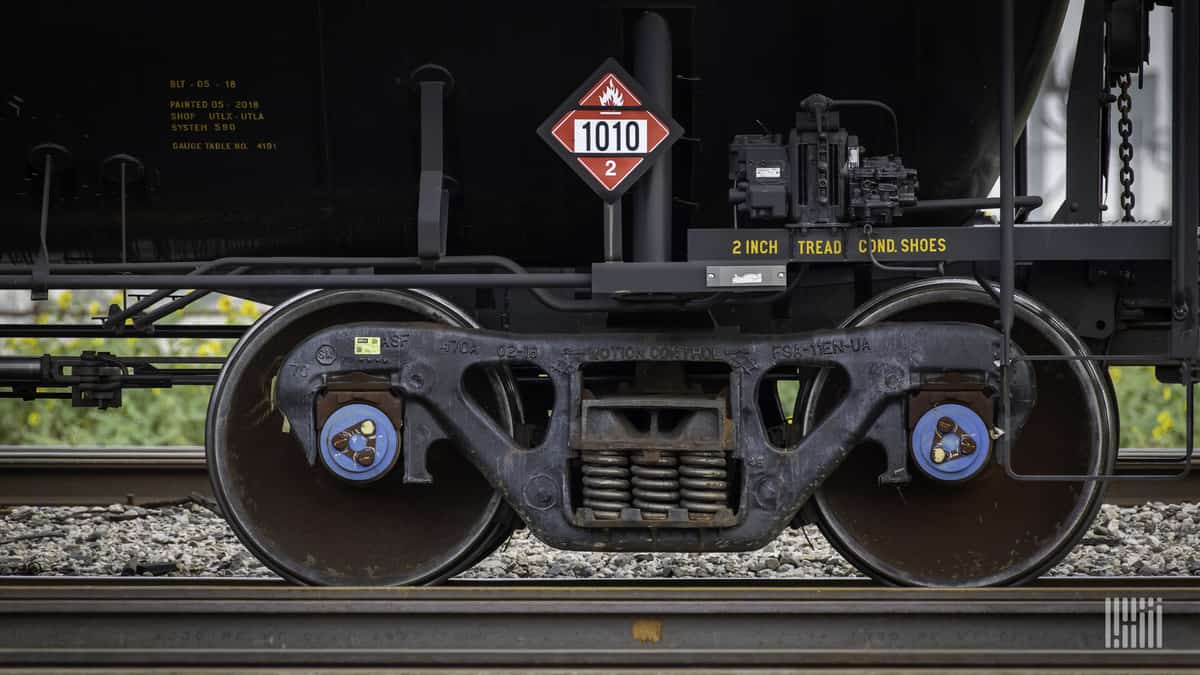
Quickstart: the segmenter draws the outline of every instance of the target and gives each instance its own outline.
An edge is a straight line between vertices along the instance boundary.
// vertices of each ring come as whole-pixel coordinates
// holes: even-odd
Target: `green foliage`
[[[1185,443],[1186,404],[1184,387],[1177,385],[1166,385],[1156,381],[1153,367],[1124,367],[1110,369],[1120,408],[1122,447],[1162,447],[1181,448]]]
[[[209,387],[181,386],[167,389],[125,389],[121,408],[102,411],[89,408],[73,408],[69,400],[45,399],[29,402],[16,399],[0,399],[0,444],[25,445],[198,445],[203,443],[204,427]],[[233,343],[227,340],[155,339],[54,339],[8,338],[0,345],[0,355],[77,355],[86,350],[111,353],[123,356],[224,356]],[[85,323],[102,312],[99,301],[77,302],[69,291],[54,293],[53,300],[34,305],[37,323]],[[254,320],[262,311],[258,305],[219,296],[210,306],[209,317],[227,323],[246,323]],[[120,293],[111,297],[111,302],[120,304]]]

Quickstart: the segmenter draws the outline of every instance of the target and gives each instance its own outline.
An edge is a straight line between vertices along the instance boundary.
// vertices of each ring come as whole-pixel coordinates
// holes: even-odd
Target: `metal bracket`
[[[43,143],[36,146],[30,151],[29,160],[34,167],[41,166],[43,179],[40,219],[40,250],[33,264],[30,287],[30,301],[42,301],[48,299],[49,277],[49,254],[47,242],[48,222],[51,197],[52,178],[56,162],[62,169],[70,163],[70,153],[63,146],[52,143]]]
[[[448,226],[448,209],[449,193],[445,186],[443,142],[444,128],[444,101],[449,95],[454,83],[453,76],[444,67],[433,64],[426,64],[415,69],[411,77],[417,83],[420,97],[420,122],[421,168],[419,181],[417,229],[418,241],[418,256],[423,262],[431,263],[445,255]]]
[[[1104,80],[1104,31],[1108,4],[1106,0],[1086,0],[1080,25],[1070,82],[1067,106],[1067,138],[1066,197],[1052,220],[1056,223],[1100,222],[1102,195],[1101,190],[1102,166],[1106,156],[1101,154],[1102,129],[1108,129],[1102,117],[1107,112],[1107,105],[1102,98],[1107,91]],[[1003,115],[1012,116],[1011,111],[1002,111]],[[1006,156],[1010,150],[1001,149]],[[1011,35],[1004,38],[1011,40]]]
[[[906,484],[911,481],[911,476],[907,468],[909,443],[903,401],[898,399],[890,402],[876,420],[870,430],[866,433],[865,438],[876,442],[883,447],[886,453],[887,467],[886,471],[878,476],[878,485],[897,485]]]
[[[406,404],[403,431],[402,453],[404,469],[403,482],[407,484],[428,484],[434,481],[428,470],[427,459],[428,449],[434,442],[447,439],[448,435],[436,418],[421,401],[413,401]]]

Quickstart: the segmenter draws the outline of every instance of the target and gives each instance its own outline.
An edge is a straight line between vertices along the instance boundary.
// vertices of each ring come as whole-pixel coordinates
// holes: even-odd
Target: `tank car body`
[[[308,3],[282,11],[274,4],[216,3],[188,17],[174,8],[136,3],[96,6],[49,2],[15,10],[14,25],[37,26],[4,45],[8,61],[29,64],[8,74],[6,87],[23,102],[5,111],[6,185],[1,208],[13,234],[2,251],[12,262],[30,262],[38,244],[39,167],[22,160],[37,143],[59,143],[72,153],[57,190],[50,246],[66,260],[122,261],[115,178],[105,172],[104,159],[121,153],[137,157],[145,174],[129,190],[125,259],[134,261],[192,260],[237,255],[410,255],[415,254],[420,104],[409,74],[427,62],[451,71],[457,85],[446,112],[446,174],[454,179],[448,247],[459,254],[505,255],[523,263],[566,267],[593,262],[600,254],[596,209],[585,188],[529,136],[580,78],[608,56],[630,57],[638,6],[601,3],[446,3]],[[978,35],[997,25],[1000,9],[959,2],[877,4],[762,2],[747,7],[710,1],[663,11],[672,36],[674,114],[690,135],[672,156],[676,198],[698,206],[674,208],[681,255],[686,227],[726,227],[728,182],[718,160],[735,134],[757,131],[760,124],[786,132],[801,98],[816,91],[838,98],[862,98],[864,90],[896,107],[907,161],[922,168],[923,198],[986,196],[997,175],[998,50]],[[1022,117],[1029,109],[1061,24],[1065,1],[1018,3],[1018,86]],[[866,145],[890,152],[891,128],[884,118],[862,112],[854,121]],[[47,42],[58,46],[44,57],[36,56]],[[729,30],[751,20],[752,30]]]
[[[1067,554],[1094,517],[1117,456],[1117,411],[1107,364],[1151,364],[1189,392],[1197,351],[1197,261],[1200,8],[1175,2],[1173,52],[1174,222],[1100,223],[1110,109],[1146,60],[1148,0],[1085,0],[1080,32],[1060,35],[1068,1],[757,3],[324,3],[210,3],[193,13],[163,3],[36,3],[6,10],[24,29],[0,46],[9,64],[0,113],[0,284],[9,289],[145,287],[158,290],[88,326],[0,326],[4,335],[236,336],[239,341],[217,371],[155,369],[116,354],[0,361],[0,383],[25,399],[67,389],[77,406],[116,407],[123,387],[213,384],[205,438],[214,491],[239,538],[276,573],[303,584],[436,583],[473,565],[522,525],[551,546],[594,551],[738,551],[762,547],[786,527],[814,523],[863,572],[894,584],[967,586],[1020,583],[1035,578]],[[1041,198],[1025,194],[1021,132],[1056,43],[1077,39],[1067,137],[1067,199],[1051,222],[1025,222]],[[276,305],[250,328],[159,325],[162,318],[215,290]],[[593,153],[590,116],[606,115],[629,148]],[[629,182],[582,171],[590,155],[629,167]],[[661,125],[662,147],[640,144],[654,123]],[[998,224],[978,212],[998,207]]]

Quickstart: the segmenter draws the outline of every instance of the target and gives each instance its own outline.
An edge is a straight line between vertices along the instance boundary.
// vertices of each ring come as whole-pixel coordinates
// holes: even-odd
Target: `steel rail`
[[[175,500],[197,494],[211,497],[211,488],[206,469],[204,448],[200,446],[80,447],[0,446],[0,505],[101,505],[119,503],[143,505]]]
[[[834,588],[859,589],[891,587],[866,577],[857,576],[775,577],[680,577],[662,578],[640,577],[595,577],[584,579],[572,577],[453,577],[440,583],[440,588],[556,588],[568,590],[581,587],[593,588],[641,588],[645,589],[724,588],[802,588],[828,590]],[[0,575],[0,587],[70,587],[119,586],[177,588],[208,586],[223,588],[265,587],[282,588],[297,588],[293,583],[274,576],[99,576]],[[1025,589],[1038,588],[1109,589],[1119,591],[1135,587],[1141,591],[1163,588],[1186,587],[1200,589],[1200,576],[1083,576],[1043,577],[1025,585]]]
[[[116,503],[149,504],[183,498],[195,494],[210,496],[211,492],[206,470],[205,451],[202,446],[72,447],[33,446],[0,446],[0,505],[100,505]],[[1106,495],[1108,504],[1131,505],[1154,501],[1173,502],[1200,501],[1200,470],[1196,470],[1186,481],[1115,481],[1109,484]],[[1183,449],[1127,448],[1119,451],[1117,474],[1178,473]],[[1200,469],[1200,458],[1193,458],[1193,466]]]
[[[35,585],[0,586],[0,666],[25,669],[67,667],[363,667],[760,667],[1136,667],[1200,667],[1200,586],[1086,585],[1020,589],[942,590],[868,587],[650,586],[607,587],[505,586],[384,588],[322,588],[187,586],[100,584],[89,586]],[[1113,649],[1106,633],[1106,598],[1160,598],[1163,609],[1161,649]]]

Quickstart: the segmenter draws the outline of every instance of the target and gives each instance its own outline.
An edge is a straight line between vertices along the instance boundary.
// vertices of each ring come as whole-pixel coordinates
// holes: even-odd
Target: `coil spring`
[[[729,484],[727,479],[726,460],[725,453],[718,451],[695,451],[680,453],[680,461],[681,465],[679,469],[682,501],[681,505],[689,511],[699,514],[711,514],[727,507],[729,499]]]
[[[586,450],[581,453],[582,463],[583,505],[592,509],[595,519],[619,519],[622,508],[630,508],[632,499],[629,464],[629,458],[626,453],[610,450]]]
[[[670,508],[678,508],[680,497],[679,472],[678,468],[679,460],[676,454],[663,452],[639,452],[632,456],[633,506],[643,511],[643,517],[652,518],[665,518]]]

